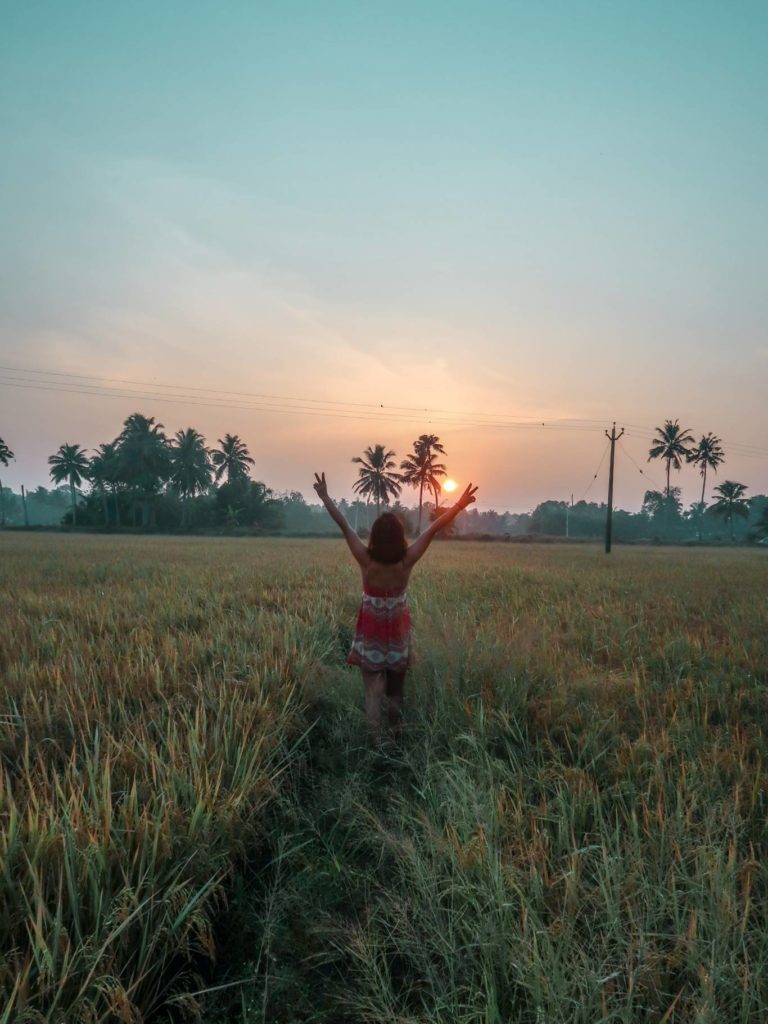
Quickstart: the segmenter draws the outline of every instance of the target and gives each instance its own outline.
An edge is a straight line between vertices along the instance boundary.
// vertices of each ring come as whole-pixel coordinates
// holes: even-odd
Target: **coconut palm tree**
[[[170,474],[170,449],[163,425],[155,421],[154,417],[147,417],[135,412],[125,420],[122,431],[116,441],[117,463],[116,479],[131,488],[137,502],[141,505],[143,527],[151,525],[154,511],[154,498]]]
[[[178,431],[171,443],[171,470],[169,481],[182,498],[182,528],[188,527],[189,519],[189,499],[204,491],[210,486],[213,473],[209,450],[206,446],[204,437],[192,427]]]
[[[439,509],[439,497],[441,486],[438,478],[447,476],[445,466],[441,463],[435,462],[435,454],[446,455],[445,450],[438,436],[433,434],[422,434],[413,445],[417,451],[425,450],[432,462],[429,485],[434,494],[435,500],[435,509]]]
[[[11,460],[15,460],[15,455],[1,437],[0,440],[0,463],[6,468]],[[0,527],[5,527],[5,503],[2,485],[2,481],[0,479]]]
[[[679,421],[666,420],[663,427],[656,427],[656,436],[649,451],[648,461],[657,458],[661,458],[666,461],[666,495],[670,495],[670,473],[672,465],[678,472],[682,465],[682,460],[688,458],[691,447],[694,443],[693,436],[687,428],[683,429],[679,425]]]
[[[694,465],[698,466],[702,477],[702,486],[701,499],[699,505],[698,528],[698,539],[702,540],[702,519],[705,506],[705,493],[707,474],[709,467],[716,473],[718,466],[724,462],[725,458],[720,438],[710,432],[702,437],[698,444],[691,448],[687,455],[687,461]]]
[[[102,500],[105,525],[109,526],[109,513],[107,497],[107,486],[111,486],[114,504],[116,525],[120,526],[119,506],[117,498],[117,475],[119,467],[116,442],[109,442],[100,445],[90,460],[89,477],[93,484],[98,487]]]
[[[251,457],[246,445],[238,436],[227,433],[223,439],[218,439],[219,448],[211,451],[211,460],[215,468],[215,479],[217,483],[226,473],[226,481],[229,485],[239,479],[247,479],[249,471],[248,467],[255,464],[255,460]]]
[[[391,497],[397,498],[401,490],[400,476],[394,471],[396,467],[394,451],[385,449],[385,445],[377,444],[366,449],[362,457],[353,457],[352,462],[361,464],[359,478],[352,487],[355,492],[375,501],[378,516],[381,503],[388,505]]]
[[[88,477],[89,469],[89,461],[85,451],[80,445],[62,444],[56,453],[48,458],[48,462],[51,467],[49,472],[53,481],[58,484],[68,482],[71,494],[72,510],[72,524],[76,526],[76,489]]]
[[[434,452],[444,453],[444,448],[435,435],[421,435],[413,444],[414,450],[400,464],[401,473],[400,478],[401,482],[419,488],[419,508],[417,532],[421,533],[421,525],[424,487],[431,489],[435,493],[437,505],[437,495],[440,486],[438,477],[446,475],[445,465],[434,461]]]
[[[735,542],[735,518],[747,518],[749,514],[749,499],[744,497],[747,487],[743,484],[731,481],[725,481],[713,490],[718,495],[717,499],[710,508],[713,513],[723,518],[730,523],[731,539]]]
[[[768,539],[768,504],[763,509],[762,513],[756,525],[758,533],[761,538]]]

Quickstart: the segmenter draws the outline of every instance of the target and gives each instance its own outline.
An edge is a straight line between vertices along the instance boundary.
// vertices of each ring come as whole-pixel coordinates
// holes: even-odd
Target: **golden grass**
[[[371,837],[387,835],[395,877],[425,917],[418,927],[396,899],[380,912],[383,931],[355,930],[345,952],[361,971],[351,1019],[386,1020],[391,1011],[420,1020],[494,1020],[474,1015],[468,990],[481,983],[500,1005],[561,1020],[575,989],[557,950],[585,956],[585,935],[594,937],[595,979],[589,997],[607,1020],[712,1020],[743,991],[740,1021],[752,1021],[765,996],[754,957],[765,952],[765,813],[768,806],[764,725],[768,720],[768,551],[617,549],[608,559],[594,547],[436,544],[413,576],[411,595],[418,658],[409,683],[412,733],[418,733],[422,796],[397,808],[397,825],[370,810]],[[136,1022],[196,989],[195,968],[215,953],[213,933],[233,873],[264,841],[264,809],[279,790],[306,722],[301,709],[324,688],[356,704],[359,682],[343,662],[357,605],[360,582],[340,541],[0,535],[0,936],[0,1023],[18,1019]],[[401,997],[382,988],[381,950],[388,940],[417,961],[416,974],[471,940],[461,929],[491,913],[518,974],[481,949],[472,983],[455,976],[454,1002],[443,1012],[427,981]],[[727,957],[735,987],[713,978],[713,950]],[[647,1016],[619,1016],[619,1007],[648,1005]],[[445,944],[421,962],[435,928]],[[457,916],[444,917],[448,898]]]

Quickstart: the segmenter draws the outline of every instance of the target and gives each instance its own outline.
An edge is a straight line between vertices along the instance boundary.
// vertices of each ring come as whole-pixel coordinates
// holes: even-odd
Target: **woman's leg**
[[[387,685],[387,676],[385,671],[373,672],[361,670],[365,687],[365,713],[369,731],[375,739],[380,738],[382,725],[382,707]]]
[[[386,695],[388,706],[388,723],[390,728],[395,736],[399,734],[401,726],[402,707],[405,676],[405,671],[398,672],[387,669],[386,676]]]

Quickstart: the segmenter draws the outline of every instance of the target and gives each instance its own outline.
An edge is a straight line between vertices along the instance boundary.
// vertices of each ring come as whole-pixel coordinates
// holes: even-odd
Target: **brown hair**
[[[408,547],[402,522],[394,513],[384,512],[376,519],[371,529],[368,548],[371,559],[376,562],[383,564],[394,564],[403,560],[407,551]]]

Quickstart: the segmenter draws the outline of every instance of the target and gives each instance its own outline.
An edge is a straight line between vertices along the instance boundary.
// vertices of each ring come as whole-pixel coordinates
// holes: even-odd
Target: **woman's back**
[[[397,592],[404,590],[407,586],[410,574],[410,568],[406,568],[403,562],[390,564],[380,563],[370,559],[366,565],[361,566],[362,575],[364,587]]]

